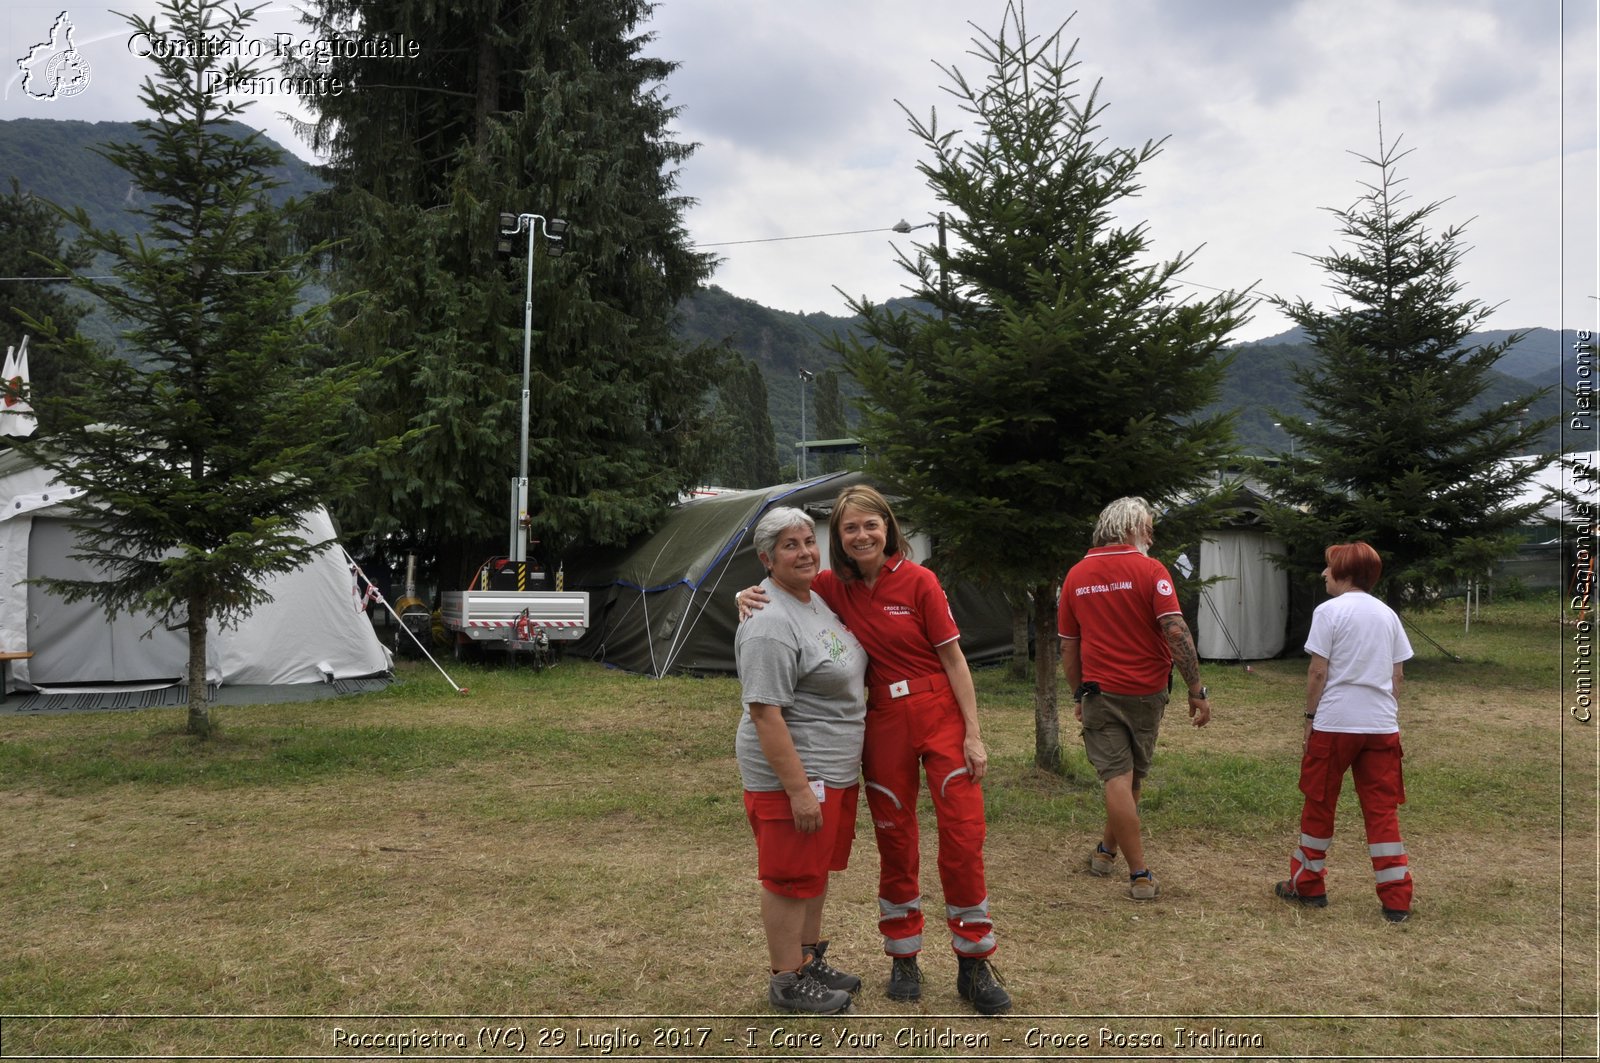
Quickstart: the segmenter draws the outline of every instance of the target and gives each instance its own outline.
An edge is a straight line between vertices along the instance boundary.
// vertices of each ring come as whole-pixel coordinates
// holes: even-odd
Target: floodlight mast
[[[561,219],[548,219],[541,215],[500,213],[499,220],[502,249],[509,251],[509,242],[505,238],[527,232],[526,274],[521,405],[520,454],[518,477],[512,482],[511,501],[512,512],[508,555],[511,562],[527,562],[528,523],[528,486],[531,380],[531,342],[533,295],[533,264],[537,234],[543,233],[549,257],[559,257],[564,249],[563,241],[569,223]]]

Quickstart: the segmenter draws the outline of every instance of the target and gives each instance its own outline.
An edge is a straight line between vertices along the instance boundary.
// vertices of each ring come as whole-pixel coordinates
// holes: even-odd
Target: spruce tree
[[[675,194],[675,168],[693,149],[672,140],[662,84],[675,65],[643,54],[650,38],[636,31],[649,8],[642,0],[564,0],[514,5],[478,0],[443,6],[421,0],[322,0],[314,23],[319,36],[359,35],[417,43],[416,55],[337,57],[323,71],[351,88],[315,99],[320,118],[307,134],[330,158],[319,234],[336,238],[334,290],[360,294],[340,316],[340,337],[352,359],[400,352],[400,363],[363,395],[374,436],[415,429],[415,441],[385,466],[359,512],[377,535],[440,558],[439,579],[447,587],[486,552],[502,552],[507,538],[509,484],[517,471],[526,265],[520,240],[510,262],[496,258],[499,212],[539,214],[569,221],[564,257],[537,256],[534,267],[530,458],[530,532],[554,553],[573,541],[617,544],[651,525],[682,490],[702,480],[710,453],[711,389],[722,360],[710,348],[684,349],[669,327],[677,304],[709,275],[713,259],[691,249],[680,220],[687,201]]]
[[[1112,213],[1139,192],[1138,171],[1161,150],[1158,141],[1127,149],[1106,144],[1096,128],[1104,107],[1096,87],[1085,95],[1076,87],[1074,46],[1062,48],[1064,24],[1045,37],[1029,37],[1022,4],[1012,4],[997,34],[974,39],[974,53],[992,68],[982,82],[972,83],[954,67],[942,67],[970,129],[960,134],[906,112],[929,157],[918,168],[942,204],[948,238],[900,261],[914,279],[913,294],[935,311],[898,310],[852,300],[866,336],[835,341],[863,393],[860,433],[879,477],[895,486],[910,517],[935,536],[935,559],[943,571],[1031,595],[1037,644],[1035,668],[1036,764],[1054,772],[1062,768],[1057,707],[1056,598],[1067,568],[1086,552],[1099,509],[1117,497],[1138,493],[1158,504],[1176,503],[1204,485],[1230,451],[1230,418],[1197,413],[1215,398],[1225,370],[1222,342],[1241,321],[1242,296],[1230,293],[1189,301],[1175,288],[1192,255],[1151,264],[1145,224],[1119,225]],[[1177,547],[1184,539],[1176,514],[1159,526],[1160,546]]]
[[[1552,421],[1527,419],[1524,412],[1542,393],[1534,392],[1506,405],[1480,401],[1494,366],[1524,335],[1519,332],[1494,343],[1466,343],[1494,309],[1463,295],[1463,283],[1454,276],[1465,254],[1462,224],[1429,229],[1442,201],[1411,208],[1396,167],[1409,152],[1384,143],[1380,125],[1377,157],[1356,156],[1376,173],[1352,207],[1332,211],[1349,246],[1314,258],[1343,304],[1323,309],[1303,299],[1274,301],[1306,334],[1317,358],[1295,374],[1308,416],[1278,418],[1294,443],[1289,456],[1260,470],[1274,503],[1267,512],[1270,526],[1286,545],[1286,562],[1311,582],[1322,569],[1325,546],[1358,539],[1370,542],[1385,560],[1383,593],[1392,606],[1412,602],[1463,579],[1480,577],[1513,546],[1512,530],[1539,506],[1515,501],[1545,462],[1511,464],[1509,457],[1532,454]]]
[[[40,392],[34,401],[50,434],[18,445],[70,486],[82,488],[77,556],[108,574],[102,582],[47,580],[47,587],[71,600],[93,599],[112,615],[147,612],[188,632],[188,730],[200,736],[211,732],[206,675],[207,623],[235,621],[269,598],[261,578],[296,569],[329,544],[304,539],[299,518],[308,509],[353,487],[372,465],[373,450],[348,447],[340,432],[363,374],[315,367],[327,357],[314,342],[315,319],[296,310],[307,274],[306,254],[293,252],[289,222],[267,196],[281,153],[256,135],[242,137],[229,124],[244,107],[215,93],[213,74],[237,81],[254,71],[251,62],[170,48],[150,56],[156,70],[142,82],[140,97],[151,116],[135,124],[142,137],[102,150],[143,195],[143,236],[133,239],[94,226],[81,208],[72,217],[92,248],[111,261],[111,282],[78,276],[74,282],[127,326],[123,333],[137,366],[79,340],[66,344],[76,388],[72,396]],[[247,36],[252,14],[217,0],[164,0],[158,18],[128,17],[134,31],[189,41]]]

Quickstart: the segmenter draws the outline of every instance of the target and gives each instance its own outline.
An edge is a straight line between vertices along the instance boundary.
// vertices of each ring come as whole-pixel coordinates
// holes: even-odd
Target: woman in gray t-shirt
[[[770,574],[764,585],[772,605],[740,626],[735,645],[744,709],[735,742],[747,813],[757,843],[762,918],[770,959],[769,1002],[783,1010],[829,1015],[844,1010],[862,981],[827,964],[821,930],[829,873],[845,869],[853,839],[865,718],[864,679],[867,657],[857,641],[810,587],[821,563],[812,519],[799,509],[781,507],[766,513],[753,532],[756,551]]]

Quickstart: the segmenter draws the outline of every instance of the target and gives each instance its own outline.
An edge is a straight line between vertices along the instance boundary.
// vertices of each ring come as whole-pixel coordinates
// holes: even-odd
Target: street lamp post
[[[1291,460],[1294,460],[1295,454],[1295,437],[1290,433],[1285,425],[1281,422],[1273,422],[1273,426],[1283,431],[1289,436],[1291,447]],[[1311,428],[1312,422],[1307,421],[1302,423]]]
[[[801,413],[800,424],[799,455],[799,480],[805,480],[807,475],[807,449],[805,445],[807,433],[806,412],[806,385],[814,380],[814,373],[805,369],[800,369],[798,374],[800,391],[800,409]]]
[[[948,300],[948,285],[945,264],[947,257],[947,245],[946,241],[947,217],[943,211],[938,213],[936,221],[912,225],[903,219],[892,227],[892,231],[902,234],[907,234],[916,230],[936,225],[939,251],[939,288],[941,301],[940,312],[941,320],[945,315],[943,303]]]
[[[511,561],[521,563],[527,560],[528,522],[528,480],[531,380],[531,350],[533,263],[537,234],[543,232],[549,257],[559,257],[564,249],[563,243],[568,223],[561,219],[548,219],[541,215],[501,213],[499,217],[500,240],[496,250],[505,253],[511,252],[511,237],[527,232],[522,389],[521,400],[520,456],[518,477],[512,482],[511,499],[512,514],[508,554]]]

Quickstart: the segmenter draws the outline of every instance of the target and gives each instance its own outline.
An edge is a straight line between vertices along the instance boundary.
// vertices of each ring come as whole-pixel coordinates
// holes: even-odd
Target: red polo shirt
[[[1142,695],[1166,690],[1172,666],[1171,652],[1158,621],[1163,616],[1182,613],[1169,573],[1163,564],[1128,544],[1094,548],[1067,573],[1058,605],[1058,627],[1061,638],[1079,640],[1084,682],[1096,682],[1108,693]]]
[[[886,558],[873,587],[862,581],[841,579],[832,569],[820,572],[811,587],[842,620],[868,653],[867,686],[876,687],[944,671],[936,648],[961,637],[947,599],[933,572],[897,554]]]

